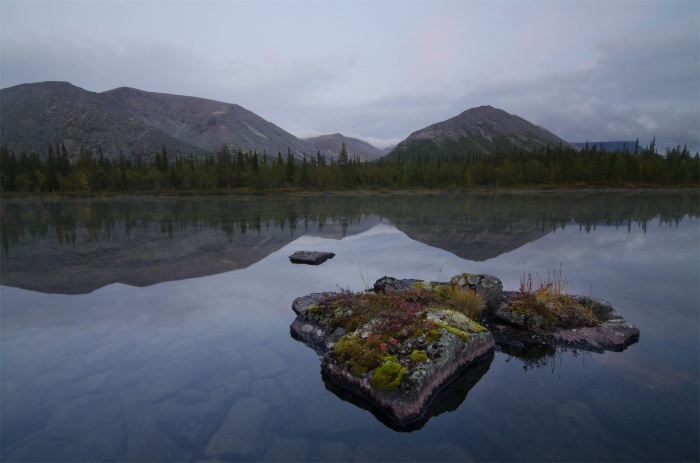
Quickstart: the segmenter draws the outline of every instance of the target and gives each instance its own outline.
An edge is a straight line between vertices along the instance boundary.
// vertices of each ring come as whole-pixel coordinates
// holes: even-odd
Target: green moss
[[[448,332],[459,337],[465,342],[467,342],[470,337],[470,335],[460,330],[450,326],[447,326],[446,329]]]
[[[470,331],[475,332],[486,332],[489,330],[488,329],[475,321],[471,320],[469,321],[471,322],[469,327]]]
[[[360,376],[364,374],[368,371],[368,368],[364,365],[357,362],[354,359],[350,361],[350,373],[356,376]]]
[[[411,354],[410,358],[414,361],[418,362],[416,361],[426,362],[428,359],[426,352],[421,350],[414,350]]]
[[[350,366],[350,372],[357,376],[361,375],[374,368],[385,358],[380,346],[380,343],[369,341],[368,340],[350,335],[346,335],[337,342],[333,348],[333,352],[337,356],[339,363],[349,362]]]
[[[441,298],[445,298],[448,297],[450,286],[441,284],[434,284],[430,282],[426,281],[420,282],[415,282],[411,285],[420,290],[424,290]]]
[[[322,308],[317,305],[313,305],[309,307],[306,309],[307,313],[320,315],[322,312]]]
[[[399,386],[402,376],[407,370],[398,363],[392,360],[390,360],[374,370],[371,380],[371,385],[379,389],[388,390],[396,389]]]
[[[438,329],[431,329],[426,332],[425,336],[425,340],[427,343],[431,343],[435,342],[440,339],[441,335]]]
[[[430,282],[424,281],[419,281],[412,283],[413,284],[411,285],[420,290],[424,290],[429,292],[433,290],[433,286]]]

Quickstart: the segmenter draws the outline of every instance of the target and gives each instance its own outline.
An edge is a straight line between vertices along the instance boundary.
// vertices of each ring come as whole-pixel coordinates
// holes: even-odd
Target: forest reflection
[[[630,195],[516,195],[502,194],[322,196],[293,198],[247,197],[179,199],[133,198],[70,201],[4,201],[0,207],[0,235],[2,243],[2,285],[49,292],[83,294],[115,281],[144,287],[161,282],[210,275],[248,267],[307,233],[332,240],[364,232],[380,222],[388,222],[413,240],[448,251],[466,260],[486,261],[569,226],[578,225],[580,232],[592,233],[599,226],[613,226],[630,231],[634,226],[645,230],[653,223],[675,227],[685,218],[700,216],[699,196],[678,194]]]
[[[509,230],[517,223],[526,223],[542,230],[562,228],[577,222],[581,231],[592,232],[600,225],[622,227],[638,226],[645,230],[652,223],[676,225],[687,216],[698,217],[700,210],[697,195],[544,195],[532,196],[496,194],[490,195],[438,196],[355,196],[310,197],[295,199],[264,198],[196,199],[136,199],[41,202],[4,202],[0,207],[0,227],[3,251],[7,255],[10,249],[24,239],[34,240],[53,236],[60,243],[75,243],[76,233],[81,228],[91,239],[98,240],[103,236],[110,240],[114,229],[123,229],[128,238],[134,230],[154,230],[172,237],[174,230],[181,229],[222,231],[230,242],[237,234],[256,233],[271,227],[294,236],[298,228],[322,231],[329,222],[340,225],[342,236],[346,236],[350,225],[359,223],[369,216],[385,217],[397,227],[431,227],[435,226],[481,230],[497,233]]]

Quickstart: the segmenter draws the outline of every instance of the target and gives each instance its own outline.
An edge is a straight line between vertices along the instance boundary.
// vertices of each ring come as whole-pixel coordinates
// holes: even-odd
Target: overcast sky
[[[125,86],[146,90],[208,98],[241,105],[299,137],[338,132],[366,140],[381,148],[397,143],[414,131],[479,105],[491,105],[543,126],[569,142],[635,140],[646,146],[655,135],[661,152],[666,146],[687,145],[695,153],[700,147],[700,1],[455,1],[451,2],[301,1],[190,1],[1,1],[0,6],[0,87],[51,80],[66,81],[95,93]]]

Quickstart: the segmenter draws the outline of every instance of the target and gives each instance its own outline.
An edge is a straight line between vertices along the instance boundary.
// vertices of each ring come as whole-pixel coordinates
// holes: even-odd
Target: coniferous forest
[[[223,192],[232,190],[252,192],[275,192],[293,190],[319,191],[357,189],[377,190],[388,189],[437,189],[562,188],[693,187],[700,186],[700,157],[679,146],[659,154],[654,141],[645,148],[636,147],[609,152],[595,145],[579,150],[567,147],[542,147],[529,152],[522,149],[498,150],[493,154],[473,153],[449,156],[434,156],[429,153],[405,159],[363,161],[344,154],[330,161],[318,153],[314,156],[302,155],[302,160],[296,159],[289,149],[286,155],[229,150],[225,144],[221,150],[198,158],[191,156],[169,156],[165,147],[150,157],[120,155],[115,161],[105,158],[100,147],[93,149],[81,148],[77,154],[70,157],[63,143],[49,144],[44,153],[22,151],[19,155],[0,147],[0,191],[39,192]]]

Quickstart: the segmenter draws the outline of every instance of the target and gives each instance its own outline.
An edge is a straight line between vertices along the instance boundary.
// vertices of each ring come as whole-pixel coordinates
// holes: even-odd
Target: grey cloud
[[[290,132],[343,133],[377,143],[399,140],[428,125],[450,118],[471,107],[489,104],[530,120],[569,141],[639,139],[644,146],[655,136],[659,147],[687,144],[692,151],[700,150],[700,48],[697,36],[697,20],[689,20],[686,24],[653,31],[640,31],[600,43],[595,50],[597,60],[573,70],[545,70],[536,77],[487,77],[479,79],[471,75],[410,92],[389,91],[371,100],[358,93],[357,101],[343,104],[327,102],[318,95],[347,91],[343,84],[361,64],[351,56],[311,56],[284,63],[244,60],[208,56],[205,51],[180,47],[164,42],[140,42],[130,39],[94,41],[73,31],[54,29],[39,35],[4,37],[0,43],[0,83],[3,87],[42,80],[65,80],[91,91],[102,91],[121,86],[131,86],[145,90],[202,97],[239,104]]]

